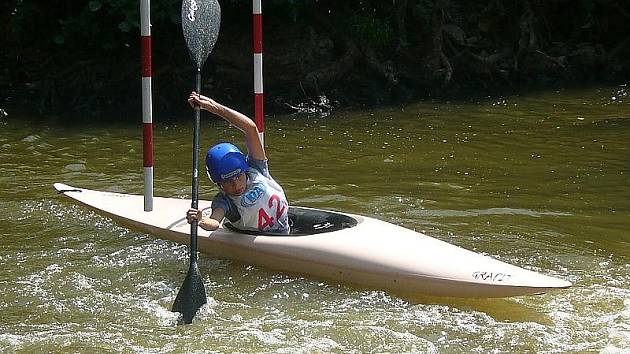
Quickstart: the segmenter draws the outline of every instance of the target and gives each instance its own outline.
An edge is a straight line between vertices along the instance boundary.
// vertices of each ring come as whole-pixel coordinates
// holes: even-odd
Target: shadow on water
[[[451,307],[463,311],[476,311],[484,313],[491,317],[496,321],[501,322],[532,322],[544,325],[552,325],[553,321],[549,316],[537,310],[520,303],[514,300],[523,297],[513,298],[462,298],[440,297],[418,294],[395,294],[412,304],[421,304],[442,305]],[[533,296],[545,296],[543,295],[530,295]]]
[[[630,112],[628,117],[609,118],[592,122],[591,127],[602,129],[613,129],[626,128],[624,129],[630,128]]]
[[[486,314],[497,322],[518,323],[535,323],[547,326],[554,323],[551,317],[535,308],[525,305],[520,301],[548,296],[544,294],[506,298],[462,298],[434,296],[416,293],[409,293],[377,289],[350,283],[341,283],[337,281],[311,276],[305,278],[300,274],[278,271],[256,267],[237,261],[229,260],[227,264],[227,269],[235,270],[247,268],[269,278],[280,277],[289,282],[299,280],[306,283],[319,282],[332,291],[336,289],[340,296],[360,297],[361,294],[370,293],[374,296],[379,297],[384,296],[392,299],[390,301],[402,300],[411,306],[418,305],[437,305],[456,309],[462,312],[480,312]],[[213,262],[213,268],[223,262],[206,258],[205,262]]]

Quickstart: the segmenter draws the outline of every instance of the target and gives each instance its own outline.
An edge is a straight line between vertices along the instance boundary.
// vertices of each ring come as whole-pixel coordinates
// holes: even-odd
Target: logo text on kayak
[[[472,277],[475,279],[480,279],[485,281],[500,282],[508,281],[511,277],[513,275],[497,272],[477,271],[472,273]]]

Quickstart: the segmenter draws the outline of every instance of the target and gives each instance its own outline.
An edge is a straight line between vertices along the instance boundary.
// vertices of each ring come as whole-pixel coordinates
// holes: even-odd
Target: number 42
[[[274,217],[268,215],[264,208],[260,208],[258,212],[258,230],[264,230],[270,228],[274,225]],[[275,216],[276,220],[280,218],[283,214],[286,208],[282,203],[280,199],[277,195],[273,195],[269,200],[268,204],[269,208],[273,208],[275,203],[275,209],[276,211]]]

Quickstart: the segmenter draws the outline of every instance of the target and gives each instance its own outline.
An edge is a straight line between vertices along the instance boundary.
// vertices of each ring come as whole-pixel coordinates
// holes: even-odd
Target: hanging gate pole
[[[263,59],[262,55],[263,51],[262,26],[262,7],[261,0],[253,0],[253,38],[254,92],[254,118],[258,131],[259,136],[264,147],[264,123],[263,100]]]
[[[142,90],[142,108],[143,130],[143,155],[144,177],[144,210],[148,212],[153,210],[153,133],[152,110],[152,94],[151,81],[152,71],[151,48],[150,0],[140,0],[140,10],[141,22],[140,26],[141,34],[141,58]]]

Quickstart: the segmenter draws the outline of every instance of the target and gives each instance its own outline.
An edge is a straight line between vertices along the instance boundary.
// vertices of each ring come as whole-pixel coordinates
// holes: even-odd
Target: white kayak
[[[291,235],[268,235],[243,232],[224,227],[212,232],[198,229],[198,248],[201,252],[287,272],[296,273],[376,288],[402,292],[454,297],[505,297],[540,293],[570,287],[570,282],[521,268],[450,244],[411,230],[369,217],[302,207],[291,207],[289,213],[292,228]],[[90,190],[57,183],[53,186],[58,192],[131,229],[182,244],[190,244],[190,226],[183,217],[190,204],[188,199],[154,197],[154,211],[144,212],[144,196]],[[210,211],[211,202],[199,200],[199,208]]]

